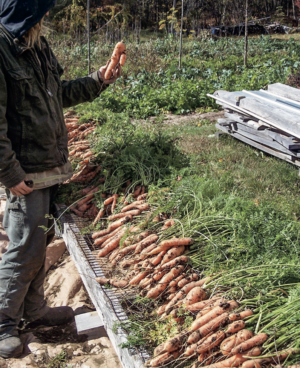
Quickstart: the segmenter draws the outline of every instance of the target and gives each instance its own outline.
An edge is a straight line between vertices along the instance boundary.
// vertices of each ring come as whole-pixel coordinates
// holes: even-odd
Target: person
[[[45,38],[41,36],[43,18],[55,4],[55,0],[0,0],[0,182],[6,187],[7,200],[3,224],[10,240],[7,252],[3,256],[0,266],[0,357],[5,358],[19,357],[24,349],[19,337],[18,326],[23,318],[30,328],[41,325],[52,326],[68,323],[74,319],[74,311],[68,307],[49,308],[45,302],[43,285],[45,277],[45,270],[44,266],[46,247],[53,238],[54,234],[46,234],[42,227],[50,228],[51,220],[46,215],[52,213],[52,203],[58,189],[58,185],[72,176],[72,170],[68,158],[68,134],[64,121],[63,109],[88,101],[92,101],[121,75],[121,67],[117,67],[110,80],[105,80],[104,76],[107,66],[85,77],[70,81],[61,80],[63,70],[54,55]],[[26,185],[27,179],[34,182],[33,189]]]

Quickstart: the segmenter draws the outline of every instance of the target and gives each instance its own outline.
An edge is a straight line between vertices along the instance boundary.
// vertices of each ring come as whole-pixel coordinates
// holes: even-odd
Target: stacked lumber
[[[300,90],[292,87],[278,83],[268,86],[268,90],[232,92],[222,91],[217,91],[212,95],[208,95],[216,100],[218,104],[222,105],[225,111],[225,118],[218,120],[217,128],[222,131],[229,134],[235,138],[276,157],[300,167]]]

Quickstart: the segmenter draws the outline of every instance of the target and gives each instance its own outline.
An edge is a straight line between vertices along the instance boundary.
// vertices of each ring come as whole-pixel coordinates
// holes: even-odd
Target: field
[[[153,216],[163,213],[176,219],[179,223],[165,236],[191,236],[196,240],[189,254],[193,265],[202,275],[213,277],[207,287],[208,294],[216,287],[226,290],[226,295],[239,299],[243,306],[257,309],[259,313],[248,320],[248,324],[255,332],[266,331],[269,335],[262,354],[271,354],[282,348],[299,348],[300,336],[298,325],[300,314],[293,311],[300,295],[299,257],[300,209],[298,198],[300,182],[298,170],[293,166],[265,154],[227,136],[216,137],[213,114],[219,107],[205,95],[219,89],[234,90],[265,88],[269,84],[279,82],[297,86],[299,79],[300,41],[293,38],[258,37],[249,40],[249,68],[243,67],[243,39],[222,39],[184,40],[182,71],[178,70],[177,41],[172,38],[160,39],[147,39],[140,44],[128,43],[128,63],[124,69],[123,77],[92,103],[75,107],[81,123],[94,120],[99,124],[90,142],[97,163],[102,167],[103,193],[120,193],[129,179],[133,186],[144,184],[153,195],[148,202],[156,208]],[[150,349],[179,332],[178,328],[168,320],[163,322],[150,322],[145,326],[133,317],[132,323],[123,327],[131,333],[131,344],[144,344]],[[65,79],[87,75],[86,48],[73,45],[67,52],[62,52],[62,40],[54,40],[52,46],[65,70]],[[113,45],[104,45],[98,40],[92,40],[92,63],[94,68],[107,62]],[[78,188],[71,184],[61,192],[60,200],[70,203],[80,199]],[[136,303],[149,303],[148,312],[154,307],[147,299]],[[102,206],[103,200],[100,195],[96,199],[98,207]],[[72,160],[73,168],[78,170],[78,161]],[[297,355],[286,363],[298,361]],[[151,343],[146,338],[152,330]],[[184,326],[191,322],[187,315]],[[164,328],[171,323],[168,334]],[[191,366],[189,361],[181,366]]]

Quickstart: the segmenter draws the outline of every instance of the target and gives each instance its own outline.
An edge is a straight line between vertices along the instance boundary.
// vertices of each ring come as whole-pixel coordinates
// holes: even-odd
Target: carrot
[[[223,313],[223,314],[213,319],[209,322],[197,330],[192,333],[189,337],[188,342],[188,344],[193,344],[200,340],[201,338],[205,336],[209,333],[216,330],[220,327],[226,324],[228,320],[228,313]]]
[[[163,353],[164,351],[165,353],[165,351],[164,347],[165,343],[163,343],[161,344],[155,348],[153,355],[156,356],[157,356]]]
[[[121,248],[117,248],[110,254],[109,259],[109,261],[112,262],[116,257],[119,253],[120,249]]]
[[[225,340],[223,342],[221,345],[221,350],[224,356],[229,354],[233,348],[250,339],[254,336],[252,332],[249,330],[245,329],[240,331],[236,334],[231,336]]]
[[[105,75],[105,79],[110,80],[113,74],[112,70],[113,71],[115,69],[120,61],[121,56],[126,54],[123,53],[126,53],[126,47],[124,43],[122,42],[118,42],[114,49],[111,59],[106,71]],[[122,62],[124,62],[124,58],[123,57]]]
[[[128,286],[128,281],[126,280],[121,280],[111,279],[110,282],[111,285],[116,287],[119,288],[126,288],[124,287]]]
[[[98,277],[97,279],[96,277],[96,281],[101,285],[104,285],[109,284],[109,279],[108,279],[104,277]]]
[[[163,257],[166,253],[166,251],[164,251],[160,253],[154,257],[150,258],[149,261],[153,266],[156,266],[160,263],[163,258]]]
[[[144,279],[149,273],[149,271],[145,271],[141,272],[130,281],[129,284],[133,286],[137,286],[143,278]]]
[[[210,312],[215,306],[219,305],[220,301],[219,300],[217,301],[212,303],[206,306],[206,307],[201,310],[200,311],[196,316],[196,320],[200,318]]]
[[[183,266],[176,266],[178,267],[174,267],[170,272],[166,274],[158,284],[147,293],[147,298],[149,298],[153,299],[159,296],[167,287],[169,282],[170,282],[180,274],[183,270]]]
[[[75,208],[71,208],[72,211],[79,217],[83,217],[84,213],[83,215],[83,212],[79,211]]]
[[[198,345],[199,347],[201,343],[202,344],[207,338],[213,334],[213,332],[210,333],[199,341],[199,342],[192,345],[188,346],[184,354],[186,356],[190,356],[194,354],[197,348]]]
[[[119,220],[110,224],[108,228],[109,232],[113,231],[114,230],[132,220],[132,216],[130,215],[128,215],[124,218],[122,218]]]
[[[94,195],[94,193],[98,191],[98,187],[95,188],[89,192],[89,194],[84,198],[77,202],[77,206],[78,208],[82,205],[88,202],[92,199],[93,199]]]
[[[140,186],[136,186],[136,187],[133,193],[132,194],[133,197],[136,198],[141,194],[142,187]]]
[[[105,248],[112,240],[119,236],[122,231],[122,237],[125,233],[126,231],[127,230],[123,228],[125,227],[122,227],[118,228],[114,231],[111,233],[107,235],[109,235],[105,241],[101,244],[101,248]],[[96,239],[95,244],[95,245],[99,245],[96,243],[98,239]]]
[[[149,277],[144,278],[146,279],[141,280],[140,284],[139,282],[139,287],[146,288],[146,287],[151,285],[153,283],[153,279],[152,278],[148,276]]]
[[[221,368],[238,367],[244,363],[246,360],[247,362],[247,358],[243,357],[246,355],[238,354],[237,354],[228,359],[224,360],[220,362],[209,365],[208,368]],[[255,349],[257,350],[247,352],[248,355],[249,353],[249,356],[257,356],[257,354],[259,355],[261,351],[260,349]]]
[[[153,275],[153,280],[155,281],[159,281],[162,277],[168,273],[168,271],[166,270],[164,270],[157,273],[158,274]]]
[[[204,301],[198,302],[188,306],[186,306],[186,308],[188,311],[195,312],[204,310],[207,308],[212,308],[218,305],[221,298],[213,298],[206,301]],[[197,320],[200,316],[198,318],[196,317]]]
[[[292,349],[287,349],[289,350],[278,352],[274,357],[264,358],[260,358],[249,360],[248,360],[242,364],[242,368],[258,368],[263,365],[267,365],[269,363],[274,363],[276,362],[285,360],[290,355],[295,353],[296,352]],[[293,367],[298,368],[299,366],[295,365],[297,366],[290,366],[286,368],[291,368]]]
[[[167,230],[168,228],[175,225],[175,221],[172,219],[165,221],[164,225],[161,229],[161,231]]]
[[[182,280],[185,276],[186,274],[184,273],[182,274],[175,279],[176,280],[171,281],[170,285],[169,283],[169,288],[172,288],[177,286],[180,280]]]
[[[112,196],[108,198],[104,201],[103,205],[104,203],[104,206],[106,206],[112,203],[114,199],[114,197]]]
[[[124,207],[121,211],[122,213],[126,212],[135,208],[139,205],[141,205],[145,203],[145,201],[143,200],[139,200],[141,201],[136,201],[131,203],[131,204]]]
[[[152,244],[146,248],[140,253],[140,257],[143,259],[145,259],[148,255],[148,253],[154,249],[155,247],[156,249],[156,244],[154,244],[156,243]],[[149,265],[149,261],[147,259],[147,265]]]
[[[135,250],[136,255],[137,254],[141,252],[142,250],[146,248],[150,245],[157,241],[159,237],[155,234],[153,234],[151,235],[139,242]]]
[[[117,202],[117,200],[119,196],[118,194],[115,194],[111,197],[113,197],[113,201],[111,209],[111,213],[115,213],[114,212]]]
[[[237,354],[242,353],[254,347],[261,345],[267,340],[268,336],[268,335],[264,333],[261,333],[244,342],[232,349],[231,353],[233,354]]]
[[[131,266],[134,265],[140,261],[139,259],[133,259],[131,260],[125,260],[119,265],[123,268],[126,268]]]
[[[174,238],[170,240],[166,240],[160,243],[156,250],[152,251],[151,255],[157,254],[164,250],[169,250],[170,248],[190,245],[193,244],[194,240],[190,238]]]
[[[92,226],[95,227],[95,226],[100,219],[105,215],[105,209],[101,209],[98,213],[94,221]]]
[[[238,313],[233,313],[229,315],[229,320],[232,321],[241,320],[249,316],[253,315],[253,312],[250,310],[246,310]]]
[[[103,230],[93,233],[92,238],[95,239],[96,239],[97,243],[95,242],[96,245],[101,245],[102,244],[108,239],[115,235],[119,230],[120,232],[120,228],[117,228],[117,229],[110,233],[101,237],[97,235],[103,231]]]
[[[162,269],[175,267],[176,266],[180,264],[184,264],[188,262],[189,261],[189,257],[185,256],[180,256],[167,263],[166,263],[162,266],[160,266]],[[148,253],[151,254],[151,253],[152,252]]]
[[[191,326],[191,330],[194,331],[205,325],[218,316],[222,315],[223,313],[227,311],[228,312],[234,309],[238,308],[238,304],[234,301],[230,301],[232,302],[225,303],[221,306],[217,306],[212,310],[208,313],[202,317],[194,321],[192,325]]]
[[[226,333],[235,333],[245,328],[245,322],[241,320],[240,321],[236,321],[228,325],[227,330],[226,328]]]
[[[107,255],[110,252],[119,246],[120,241],[126,230],[124,228],[124,232],[122,233],[118,236],[111,240],[111,242],[104,247],[106,248],[104,248],[98,253],[98,257],[103,257]]]
[[[174,351],[176,352],[166,352],[152,359],[148,364],[151,367],[159,367],[165,365],[169,363],[175,359],[177,359],[180,354],[179,350],[178,352]]]
[[[146,204],[138,205],[135,207],[140,210],[142,212],[147,211],[151,208],[150,207],[148,203],[144,203]]]
[[[167,263],[175,258],[180,256],[184,253],[185,249],[185,246],[179,246],[181,247],[171,249],[167,252],[163,259],[161,263],[161,265],[165,265],[163,264]]]
[[[137,201],[144,200],[147,198],[148,194],[149,193],[145,193],[141,195],[140,194],[137,198]]]
[[[164,344],[164,349],[169,352],[172,352],[178,350],[181,346],[186,338],[187,334],[186,330],[182,332],[169,340]]]
[[[125,213],[120,213],[113,215],[112,215],[108,217],[109,221],[111,221],[122,218],[128,215],[135,216],[136,216],[140,215],[141,211],[139,210],[131,210],[133,211],[129,211]]]
[[[178,287],[181,288],[185,286],[187,284],[193,281],[197,281],[199,277],[198,276],[197,274],[193,274],[185,278],[178,283]]]
[[[157,315],[162,315],[164,313],[166,305],[168,304],[166,303],[164,304],[157,309],[156,312]]]
[[[169,294],[171,295],[167,296],[167,300],[169,301],[172,300],[175,295],[175,293],[172,293],[174,294]]]
[[[200,287],[195,287],[189,292],[183,302],[186,305],[190,305],[201,301],[205,299],[206,295],[204,290]]]
[[[219,331],[217,332],[206,339],[199,345],[197,345],[197,353],[200,354],[206,352],[211,349],[217,346],[224,340],[226,336],[224,332],[223,331]]]
[[[198,360],[200,363],[204,363],[205,361],[205,365],[207,365],[211,364],[212,360],[213,360],[213,356],[211,356],[211,352],[210,352],[206,351],[208,352],[201,353],[198,358]]]
[[[85,203],[84,204],[79,207],[78,206],[78,211],[83,212],[84,212],[89,209],[92,205],[93,204],[89,204]]]

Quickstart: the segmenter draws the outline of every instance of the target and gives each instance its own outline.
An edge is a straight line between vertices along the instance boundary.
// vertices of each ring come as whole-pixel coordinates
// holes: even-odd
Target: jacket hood
[[[0,0],[0,23],[11,33],[14,38],[19,38],[23,36],[26,32],[40,21],[43,17],[55,4],[56,0]]]

